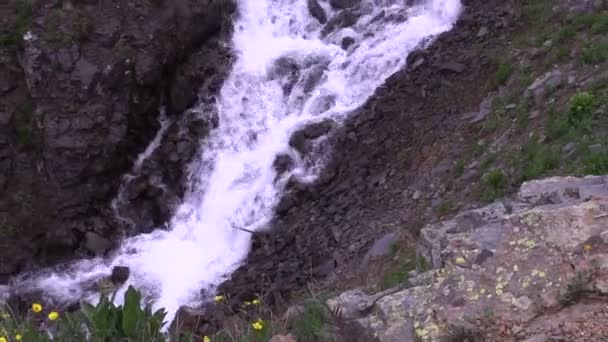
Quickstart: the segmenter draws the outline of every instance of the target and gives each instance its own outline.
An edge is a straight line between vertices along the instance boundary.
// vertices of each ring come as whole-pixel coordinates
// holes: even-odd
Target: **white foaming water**
[[[21,288],[39,288],[54,298],[75,299],[89,296],[85,284],[108,274],[115,265],[125,265],[132,270],[128,283],[142,289],[155,306],[167,308],[170,320],[181,305],[199,303],[202,299],[201,288],[210,293],[245,259],[250,247],[250,234],[234,228],[261,229],[269,222],[286,180],[292,175],[311,180],[323,162],[307,165],[288,144],[290,135],[307,124],[331,118],[339,123],[348,113],[362,105],[389,76],[403,67],[408,53],[422,44],[427,44],[433,36],[450,29],[458,17],[461,7],[460,0],[428,0],[410,8],[405,7],[405,0],[363,0],[361,14],[355,25],[322,35],[322,26],[308,13],[307,0],[240,0],[233,40],[237,60],[217,99],[219,126],[203,143],[203,154],[190,170],[191,188],[167,229],[126,239],[111,258],[87,260],[26,277],[17,286]],[[274,158],[281,153],[292,154],[297,164],[294,170],[279,176],[273,167]],[[340,46],[343,36],[355,38],[356,43],[345,52]],[[320,2],[331,18],[336,14],[324,0]],[[277,59],[287,64],[287,74],[277,65]]]

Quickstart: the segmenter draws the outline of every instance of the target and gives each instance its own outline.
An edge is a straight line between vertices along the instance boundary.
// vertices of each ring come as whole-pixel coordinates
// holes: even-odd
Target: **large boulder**
[[[422,230],[418,250],[418,257],[427,259],[432,269],[411,279],[409,286],[403,286],[370,295],[354,289],[328,301],[329,307],[342,310],[344,318],[380,341],[438,341],[457,326],[464,331],[483,335],[489,340],[519,340],[547,333],[567,322],[579,321],[585,315],[593,316],[602,312],[601,305],[585,304],[588,311],[567,309],[588,295],[606,295],[608,290],[608,184],[608,176],[583,178],[559,177],[522,184],[516,200],[505,205],[501,201],[479,209],[461,212],[450,220],[428,225]],[[576,329],[561,331],[563,339],[568,340],[576,335]],[[589,336],[603,336],[601,329],[596,331],[586,330]],[[498,323],[514,327],[506,330],[495,329]],[[545,326],[535,325],[536,321],[547,321]],[[488,310],[492,311],[492,322],[488,322]]]

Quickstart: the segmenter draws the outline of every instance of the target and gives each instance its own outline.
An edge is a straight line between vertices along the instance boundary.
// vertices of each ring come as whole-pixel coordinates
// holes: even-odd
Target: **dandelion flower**
[[[37,303],[33,303],[31,307],[32,311],[36,313],[38,313],[42,311],[42,309],[43,309],[41,304]]]
[[[8,342],[6,338],[4,337],[0,337],[0,342]]]
[[[48,316],[49,320],[54,321],[58,319],[59,317],[59,313],[55,311],[53,311],[48,314]]]
[[[264,322],[260,319],[259,319],[252,323],[252,325],[253,329],[258,330],[262,330],[264,326],[263,323]]]
[[[203,338],[203,342],[211,342],[211,340],[208,336],[204,336]]]
[[[224,297],[223,295],[218,295],[214,297],[214,301],[216,302],[220,302],[223,301]]]
[[[15,340],[17,341],[21,341],[22,339],[22,335],[20,334],[16,334],[15,336]]]
[[[593,247],[589,244],[585,244],[583,247],[585,251],[590,251],[592,248]]]
[[[259,305],[261,304],[261,300],[259,299],[254,299],[252,302],[253,305]]]

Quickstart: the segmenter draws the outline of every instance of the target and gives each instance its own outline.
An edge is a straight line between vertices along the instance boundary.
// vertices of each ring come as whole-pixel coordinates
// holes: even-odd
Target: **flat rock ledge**
[[[418,258],[425,258],[431,270],[422,270],[405,285],[371,295],[359,290],[350,290],[327,302],[332,310],[339,309],[343,318],[363,332],[361,336],[383,342],[426,341],[439,341],[459,329],[460,333],[479,332],[496,340],[509,341],[532,340],[557,334],[566,339],[579,333],[589,336],[608,336],[606,305],[593,305],[607,300],[601,295],[608,295],[608,176],[591,176],[583,178],[558,177],[524,183],[514,200],[494,203],[479,209],[462,212],[450,220],[428,225],[422,231],[417,250]],[[582,301],[586,301],[584,310],[573,309]],[[593,320],[583,319],[593,314]]]

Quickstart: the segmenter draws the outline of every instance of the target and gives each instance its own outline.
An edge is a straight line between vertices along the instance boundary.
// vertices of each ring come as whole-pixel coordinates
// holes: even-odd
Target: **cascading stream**
[[[39,288],[52,297],[71,300],[91,296],[84,285],[109,274],[113,266],[122,265],[132,269],[128,284],[143,290],[156,307],[166,307],[170,320],[181,305],[201,302],[201,288],[210,294],[245,259],[250,247],[250,234],[234,228],[262,229],[270,220],[286,180],[293,176],[308,180],[314,179],[323,163],[323,156],[317,156],[314,162],[307,161],[288,145],[292,133],[308,124],[328,119],[340,122],[351,112],[362,105],[389,76],[404,67],[408,53],[423,44],[428,44],[434,36],[450,29],[460,13],[460,0],[427,0],[408,8],[405,0],[363,0],[358,11],[350,14],[357,22],[351,26],[327,31],[309,12],[306,0],[239,0],[239,18],[235,23],[233,44],[237,59],[217,98],[218,128],[203,142],[202,155],[190,168],[191,189],[169,224],[170,229],[125,239],[111,258],[86,260],[22,277],[16,288]],[[289,154],[295,159],[295,168],[279,176],[272,165],[278,154]],[[346,12],[332,10],[327,1],[320,1],[330,20]],[[344,37],[352,38],[355,42],[345,50],[340,46]]]

